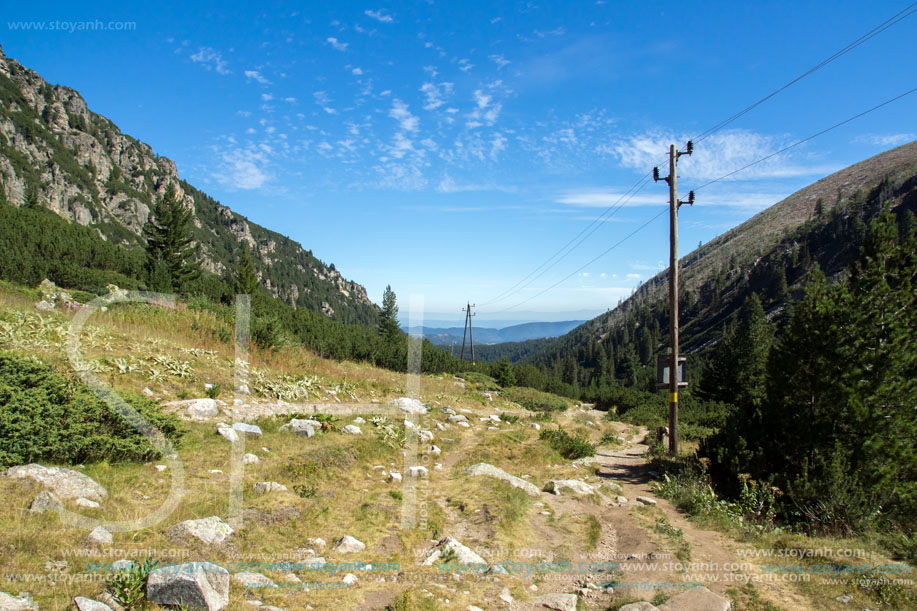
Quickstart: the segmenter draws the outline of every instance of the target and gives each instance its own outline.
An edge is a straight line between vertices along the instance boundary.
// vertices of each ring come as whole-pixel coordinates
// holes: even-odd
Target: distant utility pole
[[[678,273],[678,208],[684,204],[694,205],[694,191],[690,192],[687,202],[682,202],[677,199],[677,160],[681,155],[693,153],[693,141],[688,141],[686,151],[678,152],[674,144],[670,145],[669,158],[669,176],[660,179],[658,167],[653,170],[654,181],[664,180],[669,184],[670,198],[670,257],[669,280],[670,324],[671,350],[669,368],[669,452],[673,457],[678,455],[678,389],[680,385],[679,366]]]
[[[464,361],[465,340],[467,335],[470,340],[471,360],[473,366],[475,362],[472,326],[472,322],[471,318],[477,314],[472,314],[472,308],[477,307],[473,304],[467,303],[467,308],[463,308],[462,311],[466,313],[465,325],[465,329],[463,333],[463,341],[460,359]]]

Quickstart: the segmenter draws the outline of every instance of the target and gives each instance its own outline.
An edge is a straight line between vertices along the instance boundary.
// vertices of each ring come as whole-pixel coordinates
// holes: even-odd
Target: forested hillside
[[[680,309],[682,351],[690,356],[714,344],[751,294],[757,294],[770,319],[781,325],[788,305],[802,296],[803,289],[817,266],[829,279],[842,276],[867,239],[869,223],[887,206],[892,208],[904,233],[910,231],[917,206],[917,142],[892,150],[838,172],[798,192],[682,258]],[[576,392],[616,382],[648,389],[653,382],[655,357],[668,346],[667,270],[648,280],[628,299],[613,310],[530,352],[524,343],[510,351],[509,356],[518,355],[568,387],[567,392]],[[697,371],[698,360],[688,357],[689,370]]]
[[[14,206],[41,206],[71,222],[91,229],[94,234],[111,243],[139,250],[143,245],[142,231],[156,200],[175,187],[184,206],[192,210],[197,259],[206,270],[219,277],[229,276],[243,244],[251,251],[256,274],[267,292],[296,308],[306,308],[345,323],[374,324],[379,313],[360,284],[344,279],[332,264],[327,265],[307,250],[283,235],[258,226],[179,178],[174,162],[153,152],[149,146],[122,132],[110,120],[89,110],[79,93],[65,86],[48,84],[38,74],[5,57],[0,48],[0,198]],[[98,283],[75,287],[94,291]]]

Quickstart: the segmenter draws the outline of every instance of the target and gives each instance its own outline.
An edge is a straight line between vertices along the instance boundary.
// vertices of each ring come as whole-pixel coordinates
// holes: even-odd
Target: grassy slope
[[[254,598],[285,608],[362,608],[370,603],[394,604],[395,594],[407,591],[411,609],[450,608],[464,609],[469,603],[491,609],[503,584],[520,600],[529,600],[544,592],[571,590],[573,584],[540,579],[504,578],[501,584],[469,578],[458,582],[432,568],[419,569],[415,562],[433,544],[429,540],[450,534],[477,551],[494,553],[493,559],[588,558],[601,538],[615,530],[593,498],[576,501],[558,497],[545,507],[500,481],[463,477],[464,467],[484,460],[539,484],[551,479],[600,480],[587,468],[574,466],[538,439],[538,432],[529,425],[534,416],[498,396],[490,404],[479,387],[448,377],[423,376],[419,392],[432,411],[421,419],[421,428],[433,430],[443,455],[424,464],[430,467],[430,486],[417,490],[426,503],[420,527],[400,530],[402,486],[386,482],[387,470],[407,470],[400,448],[386,445],[371,423],[363,424],[361,437],[327,431],[307,440],[277,430],[285,418],[256,420],[265,436],[246,442],[246,450],[260,456],[260,463],[245,466],[244,526],[221,548],[169,539],[167,529],[180,520],[228,514],[229,445],[214,432],[213,423],[189,423],[179,454],[184,467],[186,492],[175,512],[159,525],[135,532],[116,533],[113,547],[135,553],[153,549],[165,560],[285,560],[314,536],[330,542],[347,533],[367,543],[367,552],[350,556],[318,551],[329,561],[399,562],[403,572],[427,576],[423,585],[392,581],[393,574],[356,573],[361,582],[351,590],[280,591],[248,592],[233,582],[230,608],[243,608],[243,600]],[[158,397],[169,400],[185,392],[201,397],[204,383],[231,384],[232,347],[216,338],[208,312],[123,308],[95,316],[83,333],[86,356],[102,378],[121,391],[150,387]],[[0,491],[6,507],[0,513],[0,574],[7,576],[0,589],[6,592],[32,591],[43,608],[65,608],[76,595],[96,596],[104,585],[83,580],[84,562],[110,559],[75,555],[74,550],[86,549],[85,531],[61,526],[56,515],[29,516],[26,511],[39,487],[0,478]],[[343,390],[360,402],[385,401],[405,394],[405,376],[357,363],[326,361],[300,348],[286,348],[277,353],[253,353],[251,366],[282,389],[286,380],[314,376],[309,403],[328,400],[324,390]],[[35,355],[62,368],[67,365],[60,343],[71,314],[36,314],[33,291],[4,286],[0,288],[0,348]],[[98,510],[80,510],[87,514],[118,520],[142,516],[158,506],[168,494],[171,471],[157,472],[152,464],[110,464],[102,462],[81,469],[108,489],[111,495]],[[574,410],[547,416],[541,426],[560,426],[597,444],[604,437],[611,447],[620,447],[614,439],[637,431],[619,423],[599,420],[593,413]],[[440,406],[469,411],[470,430],[449,424]],[[9,582],[9,575],[29,574],[45,580],[58,569],[71,578],[49,583]],[[251,486],[258,481],[278,481],[290,490],[256,497]],[[486,423],[478,419],[503,410],[522,417],[518,422]],[[339,582],[343,574],[298,574],[304,582]],[[646,522],[646,540],[657,540],[658,520]],[[633,596],[628,592],[604,598],[598,609]],[[262,571],[278,583],[285,580],[279,572]],[[535,555],[518,556],[519,550],[536,550]],[[527,588],[534,581],[540,588],[536,594]],[[443,432],[435,428],[436,422],[449,427]]]

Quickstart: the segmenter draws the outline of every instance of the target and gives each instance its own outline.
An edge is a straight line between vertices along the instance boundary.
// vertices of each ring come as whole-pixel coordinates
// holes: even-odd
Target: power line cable
[[[635,189],[631,197],[644,187],[649,175],[645,175],[614,203],[605,209],[600,215],[541,264],[516,284],[500,293],[494,298],[480,305],[487,305],[503,301],[516,292],[529,285],[557,264],[598,230],[602,221],[609,218],[629,200],[628,194]],[[714,134],[781,92],[903,20],[917,11],[917,2],[911,4],[794,79],[730,117],[724,120],[692,139],[696,143],[700,142]]]
[[[838,51],[779,88],[692,139],[697,144],[725,127],[760,105],[801,80],[837,59],[903,20],[917,11],[917,2],[915,2]]]
[[[814,134],[735,170],[707,182],[693,189],[697,191],[722,180],[800,145],[874,111],[915,92],[917,88],[912,89],[887,100],[871,108],[846,119]]]
[[[907,91],[835,124],[808,137],[800,140],[780,150],[765,156],[744,166],[705,183],[692,190],[697,191],[760,163],[842,126],[915,92],[917,87]],[[667,207],[661,211],[612,246],[596,256],[586,263],[555,283],[532,296],[511,307],[493,313],[502,313],[515,309],[553,289],[580,272],[587,267],[600,259],[645,228],[668,211]]]

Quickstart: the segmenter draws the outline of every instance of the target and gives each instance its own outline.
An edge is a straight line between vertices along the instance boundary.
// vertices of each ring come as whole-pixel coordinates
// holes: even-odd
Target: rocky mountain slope
[[[793,194],[681,258],[681,346],[687,354],[715,343],[724,322],[728,321],[753,291],[759,295],[772,318],[781,316],[787,304],[799,295],[816,263],[829,277],[842,273],[857,254],[866,236],[869,221],[889,204],[903,224],[908,213],[917,212],[917,140],[875,156],[830,175]],[[573,354],[581,368],[579,383],[586,383],[597,345],[604,345],[610,359],[621,356],[623,345],[633,346],[641,361],[649,365],[654,354],[664,349],[668,341],[668,269],[645,282],[634,294],[611,311],[584,324],[564,336],[526,352],[521,347],[515,351],[519,358],[548,366]]]
[[[13,205],[34,204],[45,206],[70,221],[95,228],[104,239],[129,246],[142,246],[141,229],[148,219],[153,201],[174,186],[188,207],[194,208],[196,241],[200,244],[201,264],[210,271],[221,276],[234,266],[242,243],[247,244],[255,257],[257,271],[264,286],[275,296],[295,306],[320,311],[342,322],[372,322],[377,312],[362,286],[345,278],[331,265],[326,265],[297,242],[253,223],[179,178],[174,161],[156,154],[151,147],[120,131],[112,121],[91,111],[79,93],[65,86],[48,84],[40,75],[4,55],[0,47],[0,194]]]

